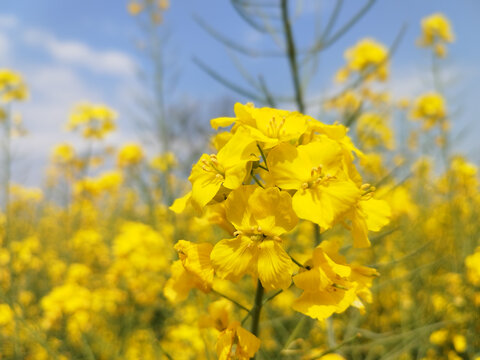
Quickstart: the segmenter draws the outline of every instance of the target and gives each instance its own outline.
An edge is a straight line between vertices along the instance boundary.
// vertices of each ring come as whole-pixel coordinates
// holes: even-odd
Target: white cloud
[[[73,107],[78,102],[85,101],[96,103],[105,103],[119,112],[118,130],[105,141],[111,145],[118,145],[134,138],[131,130],[126,130],[122,120],[126,118],[126,109],[130,99],[128,91],[135,82],[135,66],[133,58],[127,53],[116,50],[97,49],[84,42],[61,39],[55,34],[44,29],[35,29],[24,25],[14,16],[0,15],[0,67],[11,67],[22,74],[29,87],[30,98],[24,102],[14,104],[13,111],[20,113],[29,132],[27,136],[13,140],[12,149],[15,157],[13,163],[13,181],[35,185],[41,184],[50,152],[53,146],[60,142],[70,142],[80,151],[85,149],[86,143],[79,135],[66,132],[64,126]],[[39,61],[37,57],[24,56],[25,51],[31,52],[33,48],[50,55],[50,59]],[[94,73],[95,82],[88,82],[92,78],[86,71]]]
[[[8,37],[4,34],[0,32],[0,62],[1,66],[10,62],[9,59],[10,47],[11,49],[10,43]]]
[[[14,16],[9,14],[0,14],[0,28],[4,28],[11,29],[17,27],[18,23],[19,23],[18,19]]]
[[[51,33],[38,29],[27,29],[22,36],[27,44],[39,47],[45,50],[57,61],[86,68],[97,73],[125,76],[131,76],[134,72],[135,67],[133,59],[128,55],[122,52],[114,50],[96,50],[84,43],[76,41],[70,41],[60,40]]]

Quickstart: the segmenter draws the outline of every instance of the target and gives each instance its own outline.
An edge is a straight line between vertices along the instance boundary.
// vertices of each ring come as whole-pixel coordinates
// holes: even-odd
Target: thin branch
[[[271,107],[276,107],[276,102],[274,98],[270,92],[262,75],[259,75],[259,81],[261,89],[264,94],[265,98],[266,96],[267,104]]]
[[[262,184],[261,183],[256,177],[256,176],[252,174],[252,177],[256,184],[262,188],[265,189],[264,185]]]
[[[305,109],[303,98],[302,90],[300,82],[298,64],[297,66],[296,50],[293,36],[288,12],[288,0],[281,0],[282,18],[284,29],[286,44],[286,49],[293,80],[295,92],[295,96],[298,109],[302,114]]]
[[[266,101],[257,95],[236,85],[219,74],[200,60],[194,56],[193,62],[197,65],[204,71],[213,78],[222,84],[235,92],[252,100],[260,102],[265,103]]]
[[[369,0],[360,10],[336,32],[332,35],[329,39],[325,40],[322,38],[318,40],[314,46],[307,52],[311,54],[317,52],[322,51],[332,45],[344,35],[369,11],[376,1],[377,0]]]
[[[253,57],[279,57],[283,56],[283,53],[279,51],[262,51],[255,49],[249,48],[242,45],[233,40],[229,39],[219,32],[207,24],[203,19],[196,15],[192,17],[197,24],[214,38],[220,42],[227,47],[234,50],[246,55]]]
[[[290,255],[289,255],[292,261],[298,266],[302,268],[305,268],[305,266],[303,265]]]
[[[240,303],[228,296],[224,294],[217,291],[218,290],[211,289],[212,293],[213,293],[230,301],[238,307],[243,310],[249,312],[250,310],[244,306],[240,304]]]
[[[334,26],[337,20],[343,5],[343,0],[337,0],[335,7],[328,21],[325,29],[323,33],[320,38],[320,43],[322,43],[324,39],[328,38],[330,34],[330,33]]]
[[[267,172],[268,170],[268,165],[266,159],[266,157],[263,151],[263,150],[259,144],[257,142],[257,148],[258,148],[265,165]]]
[[[248,15],[244,9],[245,4],[237,0],[231,0],[231,2],[234,8],[237,13],[246,23],[259,32],[264,33],[268,33],[269,31],[266,27],[261,25],[256,22],[249,16]]]
[[[401,28],[394,40],[384,60],[377,65],[373,66],[358,77],[358,78],[335,95],[329,98],[329,100],[337,98],[344,94],[348,91],[356,88],[362,84],[366,78],[392,58],[393,55],[397,49],[402,39],[405,34],[407,27],[405,23]]]
[[[356,334],[350,338],[343,341],[337,345],[324,351],[318,355],[311,359],[319,359],[324,356],[328,354],[332,353],[340,349],[344,346],[353,342],[358,339],[362,337],[363,336],[359,333]]]

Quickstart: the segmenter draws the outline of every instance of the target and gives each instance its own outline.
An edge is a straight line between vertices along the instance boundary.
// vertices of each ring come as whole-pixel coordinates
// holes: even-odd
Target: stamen
[[[369,189],[371,185],[368,183],[366,183],[361,186],[361,190],[365,191],[365,190]]]

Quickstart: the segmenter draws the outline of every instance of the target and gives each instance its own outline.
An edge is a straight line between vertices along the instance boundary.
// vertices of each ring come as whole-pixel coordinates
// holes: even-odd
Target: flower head
[[[430,92],[422,95],[416,99],[411,112],[411,118],[415,120],[422,120],[423,124],[423,128],[426,130],[429,129],[435,125],[442,122],[446,119],[447,113],[445,101],[442,95],[434,92]]]
[[[337,81],[342,82],[346,80],[352,72],[361,76],[365,76],[367,80],[374,80],[385,81],[388,77],[388,52],[385,46],[370,38],[367,38],[360,41],[354,46],[348,49],[345,53],[345,58],[347,62],[346,66],[340,70],[337,76]]]
[[[454,37],[450,23],[446,16],[440,13],[436,13],[424,18],[423,18],[421,23],[422,33],[418,41],[419,46],[426,47],[432,47],[435,54],[439,57],[445,57],[446,53],[446,43],[451,43],[454,41]]]
[[[264,288],[269,289],[286,288],[290,285],[293,268],[293,264],[290,258],[281,245],[281,235],[294,228],[298,220],[291,206],[291,198],[289,194],[276,188],[263,189],[252,185],[241,187],[231,193],[225,203],[226,216],[236,229],[236,238],[222,240],[216,244],[211,253],[211,259],[217,275],[222,278],[237,280],[247,273],[259,278]]]
[[[71,131],[80,130],[83,137],[87,138],[102,139],[109,133],[115,129],[115,120],[117,116],[113,110],[104,105],[96,105],[87,103],[83,103],[76,106],[70,116],[67,125],[67,129]]]

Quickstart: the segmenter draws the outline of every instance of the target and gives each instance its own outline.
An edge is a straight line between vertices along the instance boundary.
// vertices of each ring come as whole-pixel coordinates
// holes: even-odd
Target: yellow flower
[[[200,318],[199,323],[199,327],[204,328],[211,327],[216,329],[219,331],[223,331],[228,328],[229,320],[229,316],[232,312],[232,303],[225,299],[221,299],[209,304],[208,309],[208,315],[204,315]]]
[[[337,81],[344,82],[350,73],[355,72],[362,76],[366,76],[366,80],[374,80],[385,81],[388,77],[388,51],[383,45],[370,38],[362,39],[354,46],[345,52],[345,58],[347,62],[346,67],[340,70],[341,75],[337,75]]]
[[[332,353],[333,354],[330,354],[324,355],[319,358],[319,360],[344,360],[346,359],[342,356],[341,355]]]
[[[371,149],[380,146],[382,146],[390,150],[394,149],[394,136],[389,124],[389,119],[378,114],[372,113],[363,113],[357,120],[357,134],[363,150]]]
[[[247,360],[253,357],[260,347],[260,341],[257,337],[241,327],[239,322],[232,322],[228,327],[228,328],[221,332],[218,337],[216,348],[217,355],[219,360],[231,360],[235,359],[240,360]]]
[[[131,166],[139,164],[144,158],[144,153],[142,148],[139,144],[135,143],[128,143],[123,146],[118,152],[117,161],[118,166],[123,167]]]
[[[432,93],[427,93],[420,96],[416,99],[411,113],[411,118],[415,120],[419,119],[423,121],[423,127],[425,130],[429,129],[433,126],[438,123],[444,122],[446,115],[446,108],[445,101],[442,95],[434,92],[430,92]]]
[[[0,304],[0,326],[5,326],[13,322],[14,318],[14,314],[12,310],[8,304]]]
[[[70,163],[74,160],[76,155],[73,146],[67,143],[63,143],[56,145],[53,149],[51,155],[52,160],[56,163],[62,164],[66,164]]]
[[[164,172],[170,169],[171,169],[177,165],[177,160],[174,153],[170,152],[165,153],[157,156],[152,159],[150,163],[150,166],[155,169]]]
[[[181,301],[185,299],[192,288],[197,288],[206,293],[210,292],[212,285],[214,272],[210,260],[210,256],[213,245],[206,243],[194,244],[184,240],[179,240],[175,246],[175,248],[178,253],[180,260],[176,261],[172,266],[172,276],[167,282],[164,289],[164,294],[170,301],[175,302]]]
[[[98,186],[99,190],[104,191],[113,192],[117,191],[123,182],[123,177],[121,173],[117,171],[111,170],[113,171],[108,171],[101,174],[96,181]]]
[[[238,131],[218,153],[217,155],[211,155],[203,154],[199,160],[193,167],[189,179],[192,184],[191,200],[195,205],[201,209],[213,199],[222,187],[231,190],[238,188],[249,174],[250,168],[252,162],[258,160],[256,144],[244,131]]]
[[[374,199],[371,192],[362,197],[355,207],[345,216],[351,220],[351,228],[353,239],[353,243],[354,247],[366,247],[370,246],[370,242],[368,238],[368,231],[380,231],[383,227],[389,223],[391,215],[391,211],[387,202],[383,200]]]
[[[228,117],[217,118],[211,120],[211,126],[215,129],[228,126],[234,123],[234,129],[242,128],[245,129],[251,138],[259,142],[263,149],[269,149],[280,143],[297,140],[306,130],[308,117],[298,112],[294,112],[264,107],[265,108],[256,108],[251,103],[244,105],[236,102],[234,109],[236,117],[232,118]]]
[[[324,230],[330,228],[339,217],[355,205],[361,194],[360,190],[347,176],[343,169],[344,151],[338,143],[323,135],[317,138],[317,140],[306,145],[295,147],[287,143],[283,143],[272,149],[268,156],[267,161],[272,176],[277,186],[283,189],[297,190],[293,197],[293,208],[298,217],[317,223]]]
[[[452,339],[453,344],[455,349],[458,353],[464,353],[467,347],[467,342],[465,336],[464,336],[460,334],[455,334]]]
[[[421,24],[422,32],[421,36],[418,41],[418,44],[423,47],[432,46],[436,46],[438,45],[443,46],[444,42],[450,43],[454,41],[454,36],[452,30],[451,25],[448,19],[442,13],[436,13],[422,19]],[[441,56],[446,54],[441,52],[436,54]]]
[[[0,100],[6,103],[15,100],[25,100],[28,96],[28,90],[26,85],[21,75],[20,74],[9,69],[0,69]]]
[[[239,187],[229,195],[225,203],[226,217],[234,225],[236,238],[222,240],[216,244],[211,253],[211,259],[217,275],[221,278],[226,278],[236,281],[247,273],[259,278],[264,288],[268,290],[281,288],[285,289],[291,284],[291,275],[293,271],[293,264],[290,258],[281,245],[281,240],[279,236],[293,229],[296,225],[298,220],[291,206],[291,198],[289,194],[276,188],[263,189],[253,185]]]
[[[330,109],[336,109],[343,113],[349,114],[353,114],[359,109],[362,104],[362,102],[358,95],[353,92],[352,90],[348,90],[339,96],[329,100],[325,104],[325,108]]]
[[[346,310],[354,301],[356,297],[355,292],[355,288],[349,282],[345,280],[351,273],[350,267],[341,265],[336,263],[325,253],[321,247],[317,247],[314,251],[311,264],[307,262],[305,270],[294,276],[293,280],[296,286],[304,291],[300,297],[293,304],[293,309],[318,320],[323,320],[331,316],[334,312],[340,313]]]
[[[465,258],[465,264],[467,271],[467,278],[470,283],[474,285],[479,286],[480,284],[480,247],[478,247],[473,254],[470,255]]]
[[[447,341],[448,337],[448,330],[444,329],[440,329],[442,330],[439,330],[432,332],[429,338],[430,342],[435,345],[441,346],[442,345]]]
[[[67,125],[68,130],[73,131],[80,129],[83,137],[88,138],[102,139],[109,133],[115,129],[115,120],[117,116],[113,110],[104,105],[97,105],[86,103],[76,105],[70,116]]]
[[[293,279],[296,286],[304,291],[300,297],[293,303],[293,309],[303,313],[313,318],[320,320],[326,319],[334,313],[340,313],[344,311],[351,305],[361,308],[364,307],[358,296],[364,298],[367,302],[371,302],[371,294],[369,289],[373,278],[378,274],[375,269],[365,267],[356,265],[347,265],[344,257],[338,254],[338,245],[330,241],[323,241],[320,246],[314,249],[312,259],[307,262],[304,267]]]
[[[129,3],[127,7],[128,12],[133,16],[135,16],[139,14],[143,9],[143,5],[135,1],[133,1]]]
[[[227,144],[227,143],[233,136],[234,135],[230,132],[224,131],[220,132],[219,132],[213,136],[210,140],[210,146],[216,150],[219,151],[223,146]]]

